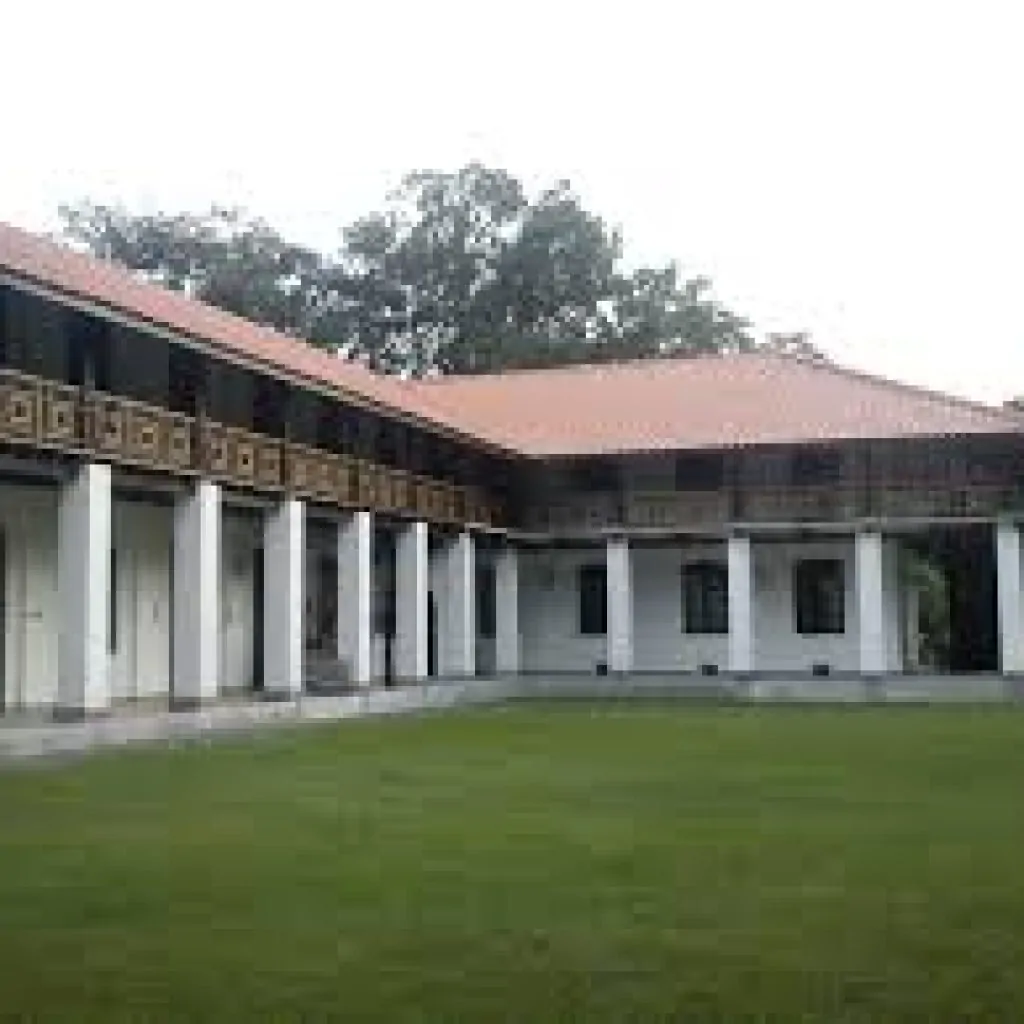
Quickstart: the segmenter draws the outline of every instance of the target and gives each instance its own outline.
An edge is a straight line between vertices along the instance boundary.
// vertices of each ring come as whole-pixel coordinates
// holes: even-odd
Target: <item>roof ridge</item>
[[[774,360],[840,376],[865,384],[898,391],[982,414],[1004,416],[1009,422],[1019,422],[1021,414],[1009,412],[1003,406],[967,398],[837,362],[828,357],[821,359],[797,353],[782,352],[765,348],[755,348],[744,351],[711,352],[671,355],[641,356],[629,358],[579,362],[558,366],[517,367],[495,373],[481,372],[446,374],[419,380],[432,386],[490,379],[547,375],[573,375],[599,372],[606,369],[641,369],[649,366],[734,360]]]
[[[0,222],[0,272],[12,279],[43,286],[60,297],[86,299],[99,308],[204,344],[321,389],[422,423],[515,454],[595,453],[641,445],[644,449],[714,447],[722,443],[803,443],[816,439],[860,437],[877,428],[880,436],[915,437],[976,433],[1024,435],[1023,414],[836,363],[760,347],[744,352],[657,355],[413,380],[378,373],[362,363],[135,274],[122,263],[94,256],[55,239]],[[555,395],[550,413],[537,409],[524,414],[521,393],[546,381]],[[721,409],[718,393],[738,403],[734,410]]]
[[[1019,421],[1019,414],[1011,414],[1003,406],[970,399],[942,391],[826,359],[820,360],[798,354],[773,351],[763,351],[762,355],[799,364],[816,371],[827,371],[870,385],[899,391],[980,413],[1002,415],[1011,421]]]
[[[639,369],[647,366],[747,358],[761,354],[756,351],[733,352],[700,352],[687,354],[640,356],[601,360],[590,360],[558,365],[513,367],[496,372],[484,371],[474,371],[466,373],[444,374],[418,379],[417,383],[436,385],[471,380],[480,380],[549,374],[570,375],[596,372],[607,369]]]

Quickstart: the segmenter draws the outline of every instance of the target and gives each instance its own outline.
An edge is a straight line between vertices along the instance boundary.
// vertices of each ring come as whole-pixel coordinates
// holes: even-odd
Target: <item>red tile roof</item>
[[[430,392],[430,406],[454,418],[472,433],[531,455],[548,456],[868,439],[1024,432],[1024,417],[1007,411],[961,400],[841,368],[773,354],[755,353],[685,359],[665,359],[508,373],[498,376],[453,377],[418,385]]]
[[[633,362],[412,382],[378,375],[357,364],[156,285],[140,281],[124,268],[86,256],[11,226],[0,224],[0,271],[184,336],[234,357],[361,401],[527,455],[555,456],[894,437],[915,437],[1024,432],[1024,416],[1007,411],[961,400],[839,368],[765,354]]]
[[[122,266],[97,259],[12,226],[0,223],[0,272],[5,271],[54,290],[199,341],[234,356],[374,404],[432,419],[428,410],[417,408],[417,398],[396,378],[373,373],[365,367],[172,290],[139,279]]]

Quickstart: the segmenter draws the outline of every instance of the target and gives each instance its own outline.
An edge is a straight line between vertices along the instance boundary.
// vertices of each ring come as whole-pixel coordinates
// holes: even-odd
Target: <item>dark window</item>
[[[701,454],[681,455],[675,461],[675,484],[677,490],[704,491],[720,490],[724,484],[724,460],[719,454]]]
[[[592,459],[572,464],[569,470],[569,483],[573,489],[583,492],[613,492],[618,490],[620,486],[619,468],[617,464],[608,460]]]
[[[692,634],[727,634],[729,629],[728,582],[728,568],[723,562],[695,562],[684,566],[682,576],[682,592],[684,632]]]
[[[291,396],[286,385],[274,379],[256,375],[249,375],[252,382],[252,420],[254,429],[261,433],[276,437],[283,437],[289,425],[289,414],[291,402]]]
[[[843,464],[840,452],[810,449],[796,451],[792,458],[791,467],[792,484],[799,486],[825,485],[840,482],[843,474]]]
[[[795,569],[795,608],[797,633],[803,635],[830,634],[841,634],[845,632],[845,586],[843,561],[836,559],[810,559],[797,562]]]
[[[169,378],[168,397],[169,405],[172,410],[195,416],[201,407],[205,407],[207,403],[207,386],[208,368],[202,357],[192,350],[171,346],[168,353]]]
[[[108,390],[110,380],[110,349],[109,326],[105,321],[77,311],[69,311],[66,315],[69,346],[69,372],[70,382],[77,385],[88,383],[100,390]]]
[[[1010,449],[995,449],[970,452],[965,456],[967,478],[972,482],[985,483],[991,482],[998,483],[1011,481],[1020,468],[1019,457],[1016,452]]]
[[[579,572],[579,630],[582,635],[604,635],[607,631],[607,601],[606,568],[603,564],[581,565]]]
[[[481,637],[489,639],[494,638],[496,634],[496,573],[493,565],[480,565],[477,570],[478,632]]]

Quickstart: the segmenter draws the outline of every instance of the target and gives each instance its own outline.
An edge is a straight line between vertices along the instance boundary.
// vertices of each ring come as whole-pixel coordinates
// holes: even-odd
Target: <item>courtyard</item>
[[[1019,1019],[1024,1013],[1024,715],[1016,708],[759,707],[595,702],[521,705],[291,728],[204,744],[95,753],[86,758],[5,769],[0,775],[0,1000],[4,1016],[38,1019],[339,1019],[377,1021],[599,1021],[748,1018],[790,1020]]]

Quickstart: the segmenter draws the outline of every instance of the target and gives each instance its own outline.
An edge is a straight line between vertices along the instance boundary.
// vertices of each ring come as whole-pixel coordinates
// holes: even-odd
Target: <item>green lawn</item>
[[[97,755],[79,763],[0,772],[0,1015],[38,1019],[318,1019],[451,1022],[457,1021],[860,1020],[1024,1020],[1024,714],[1010,710],[625,707],[612,705],[523,707],[319,727],[212,746]]]

